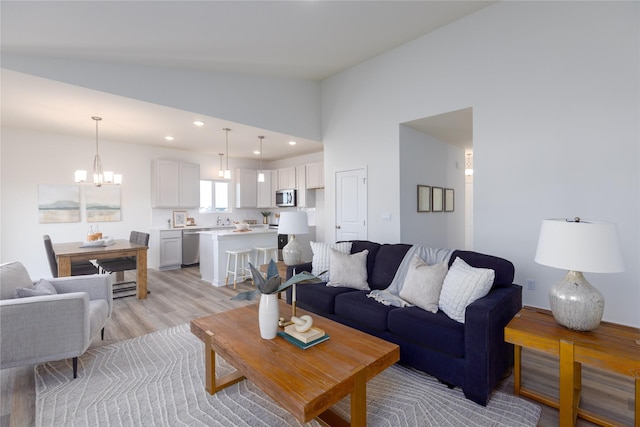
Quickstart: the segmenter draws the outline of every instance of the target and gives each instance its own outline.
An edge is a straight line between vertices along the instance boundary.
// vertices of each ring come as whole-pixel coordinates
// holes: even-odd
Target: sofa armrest
[[[0,302],[0,367],[4,368],[80,356],[90,344],[90,321],[89,298],[87,293],[82,292],[2,300]]]
[[[467,306],[465,314],[465,394],[469,399],[486,406],[490,393],[500,380],[509,370],[513,362],[513,347],[504,341],[504,328],[508,323],[522,307],[522,288],[518,285],[513,285],[506,287],[494,288],[484,297]]]
[[[312,265],[311,261],[306,263],[298,264],[297,265],[287,266],[287,276],[286,278],[287,280],[293,276],[294,275],[293,273],[295,269],[296,274],[305,271],[311,273],[312,269]]]
[[[107,274],[97,274],[91,275],[53,278],[48,280],[56,289],[59,294],[64,294],[74,292],[86,292],[89,296],[89,300],[95,300],[102,299],[106,300],[109,308],[109,317],[112,312],[113,297],[112,284],[112,276]]]

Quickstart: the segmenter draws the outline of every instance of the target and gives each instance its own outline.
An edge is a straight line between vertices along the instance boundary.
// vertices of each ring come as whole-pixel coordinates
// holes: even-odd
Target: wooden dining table
[[[136,283],[137,299],[145,299],[147,296],[147,255],[148,247],[144,245],[131,242],[125,239],[117,239],[114,244],[106,246],[83,247],[83,242],[73,242],[52,244],[55,253],[58,265],[58,273],[59,277],[71,276],[71,265],[72,261],[82,261],[98,259],[103,259],[136,256],[136,273],[137,271]]]

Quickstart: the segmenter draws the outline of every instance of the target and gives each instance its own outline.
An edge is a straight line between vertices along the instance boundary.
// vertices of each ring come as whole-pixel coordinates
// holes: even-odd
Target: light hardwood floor
[[[231,288],[216,288],[200,280],[198,266],[164,272],[149,269],[149,288],[151,293],[146,300],[138,300],[133,297],[114,300],[113,315],[106,328],[104,341],[97,340],[92,343],[91,349],[185,323],[195,318],[252,303],[229,300],[237,292],[250,289],[249,281],[239,285],[236,291]],[[616,419],[623,425],[633,425],[634,384],[631,379],[584,367],[583,372],[583,391],[582,406]],[[0,370],[1,397],[0,402],[0,426],[35,426],[35,389],[33,365]],[[558,370],[556,361],[543,354],[523,350],[523,384],[530,388],[557,396]],[[558,411],[540,404],[543,410],[539,426],[558,426]],[[513,374],[499,385],[499,389],[509,393],[513,393]],[[583,427],[595,425],[579,419],[577,425]],[[127,271],[127,279],[134,280],[134,274]]]

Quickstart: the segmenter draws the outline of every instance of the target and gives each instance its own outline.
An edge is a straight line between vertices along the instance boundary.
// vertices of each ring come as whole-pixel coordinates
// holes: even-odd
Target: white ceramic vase
[[[264,339],[274,339],[277,334],[279,318],[279,310],[277,294],[261,294],[261,297],[259,305],[259,325],[261,337]]]

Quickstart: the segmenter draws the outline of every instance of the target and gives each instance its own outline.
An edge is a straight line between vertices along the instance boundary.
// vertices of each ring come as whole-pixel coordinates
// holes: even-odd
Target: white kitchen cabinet
[[[151,199],[152,208],[190,208],[199,207],[199,195],[200,165],[169,160],[156,159],[152,161],[151,194]]]
[[[293,189],[297,188],[296,183],[296,167],[289,167],[287,168],[282,168],[278,169],[278,190],[287,189]]]
[[[297,179],[297,207],[307,207],[306,170],[305,166],[296,167]]]
[[[305,165],[306,173],[306,188],[309,189],[324,188],[324,166],[323,162],[315,162],[313,163],[309,163]]]
[[[257,208],[270,208],[275,205],[272,202],[272,195],[271,172],[273,171],[267,170],[259,170],[258,174],[262,172],[265,178],[264,182],[257,182]]]
[[[257,208],[257,171],[249,169],[236,169],[236,187],[235,208]]]
[[[278,171],[276,170],[272,170],[271,173],[271,207],[273,208],[277,208],[276,199],[276,192],[278,189]]]
[[[200,207],[200,164],[180,163],[180,207]]]
[[[149,252],[150,268],[155,268],[159,270],[167,270],[180,268],[182,263],[182,230],[172,229],[159,229],[152,230],[149,243]]]

